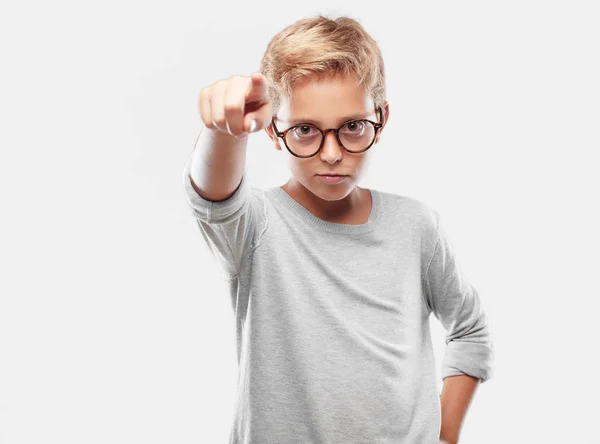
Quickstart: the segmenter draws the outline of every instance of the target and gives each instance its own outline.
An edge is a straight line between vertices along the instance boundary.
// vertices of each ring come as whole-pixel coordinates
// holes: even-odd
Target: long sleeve
[[[439,212],[433,210],[436,222],[436,237],[432,255],[425,274],[425,293],[429,308],[446,330],[446,346],[442,366],[442,379],[449,376],[465,374],[478,378],[483,382],[492,377],[494,356],[492,336],[490,327],[485,315],[478,292],[467,280],[461,272],[451,244],[440,222]]]
[[[241,271],[247,259],[258,245],[266,229],[266,206],[263,190],[255,189],[251,187],[245,172],[239,185],[234,194],[227,199],[220,201],[214,201],[206,200],[198,194],[191,184],[191,169],[192,151],[184,167],[183,180],[183,185],[186,198],[203,236],[214,258],[218,261],[226,279],[231,280],[237,277]]]

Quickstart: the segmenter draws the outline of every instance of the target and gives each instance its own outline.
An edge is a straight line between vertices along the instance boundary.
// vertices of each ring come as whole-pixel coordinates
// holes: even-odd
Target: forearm
[[[443,380],[443,384],[440,402],[441,404],[441,423],[440,440],[452,444],[458,443],[459,436],[462,424],[475,391],[480,379],[467,375],[456,375],[447,377]]]
[[[191,169],[192,186],[201,197],[213,201],[221,201],[230,197],[239,186],[245,168],[248,137],[236,138],[217,130],[205,127],[200,134],[192,154]]]

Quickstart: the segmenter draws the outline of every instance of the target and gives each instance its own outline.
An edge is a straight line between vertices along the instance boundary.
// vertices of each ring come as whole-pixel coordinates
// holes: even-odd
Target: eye
[[[293,132],[295,136],[300,137],[302,137],[311,136],[315,134],[317,130],[313,127],[309,125],[300,125],[298,126],[293,128]]]
[[[364,122],[358,120],[356,121],[352,121],[345,124],[342,129],[343,132],[354,134],[358,134],[362,132],[364,130],[365,126]]]

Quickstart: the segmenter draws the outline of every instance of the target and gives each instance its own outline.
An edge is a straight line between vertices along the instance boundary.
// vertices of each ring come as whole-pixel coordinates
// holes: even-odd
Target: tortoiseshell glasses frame
[[[380,106],[377,110],[380,116],[380,121],[376,122],[366,119],[353,119],[343,123],[339,128],[331,128],[324,130],[322,130],[315,125],[308,123],[303,123],[295,125],[281,132],[277,128],[272,117],[272,125],[276,136],[282,138],[287,149],[290,153],[296,157],[303,158],[309,158],[315,156],[320,151],[324,144],[325,139],[325,135],[329,132],[333,131],[339,144],[349,153],[355,154],[363,152],[369,149],[375,141],[379,129],[381,129],[383,125],[383,112]],[[374,126],[374,132],[373,139],[367,147],[358,151],[352,151],[347,149],[343,144],[339,136],[339,131],[350,122],[367,122]],[[297,154],[287,145],[286,138],[287,133],[294,128],[302,127],[305,126],[309,126],[314,128],[321,133],[321,141],[318,149],[313,154],[307,155],[301,155]]]

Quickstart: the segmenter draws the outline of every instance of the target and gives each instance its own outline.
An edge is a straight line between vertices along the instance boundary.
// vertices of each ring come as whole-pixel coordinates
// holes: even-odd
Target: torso
[[[310,211],[316,216],[329,222],[341,224],[356,225],[361,225],[367,223],[372,210],[372,196],[369,190],[365,188],[358,188],[363,195],[362,202],[358,208],[349,215],[338,218],[328,219],[321,215],[320,215],[313,210],[302,204],[287,188],[287,183],[280,187],[291,197]]]

